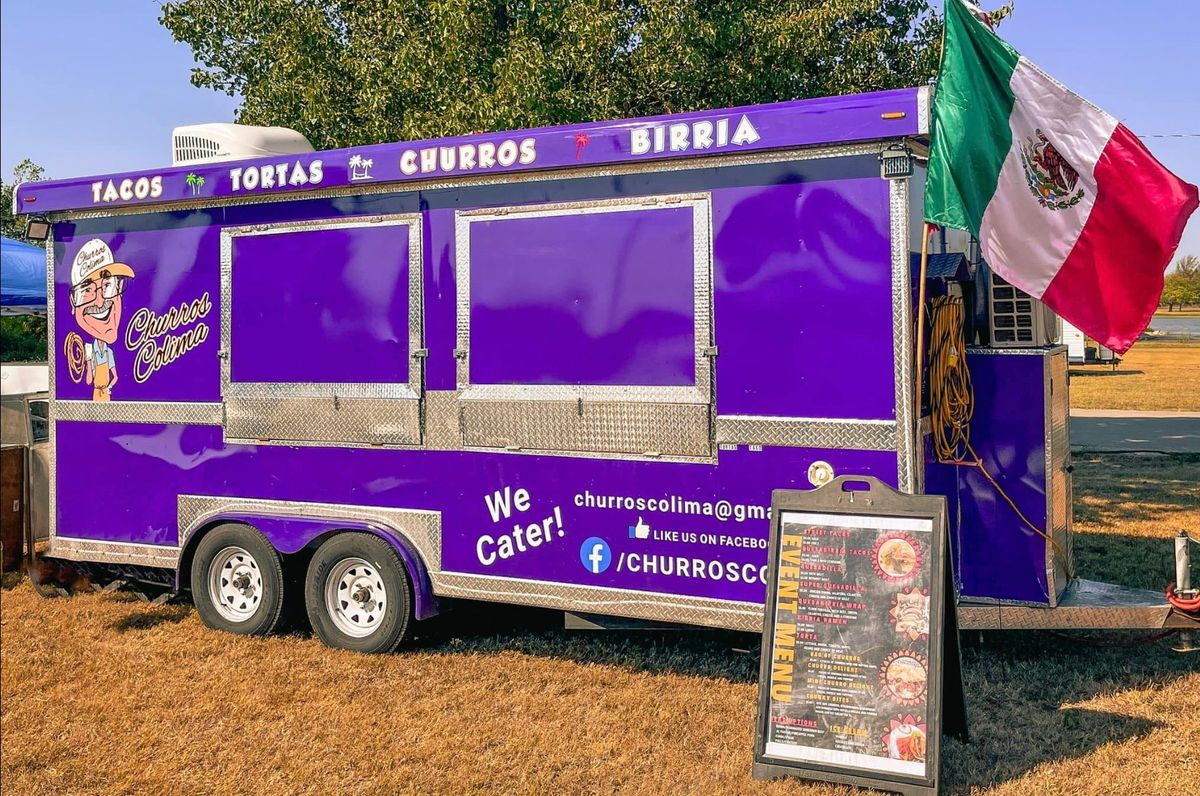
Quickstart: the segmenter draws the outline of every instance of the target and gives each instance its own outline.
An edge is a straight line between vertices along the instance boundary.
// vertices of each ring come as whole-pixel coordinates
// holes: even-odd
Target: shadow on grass
[[[946,791],[964,793],[1016,780],[1042,764],[1089,755],[1105,744],[1137,738],[1166,725],[1158,721],[1086,708],[1064,707],[1112,693],[1156,689],[1195,672],[1198,658],[1171,652],[1168,640],[1151,645],[1107,648],[1088,646],[1084,640],[1016,632],[964,633],[963,661],[971,744],[948,739],[944,750]],[[632,671],[709,678],[737,684],[757,682],[760,638],[756,635],[697,629],[665,631],[564,631],[560,612],[477,603],[460,603],[457,609],[424,626],[416,645],[424,652],[480,655],[517,653],[627,669]],[[1077,456],[1075,518],[1101,531],[1075,535],[1077,570],[1085,578],[1156,590],[1173,576],[1173,543],[1161,536],[1164,520],[1194,521],[1200,500],[1200,455],[1082,454]]]
[[[947,792],[964,793],[1017,779],[1043,764],[1088,755],[1106,743],[1131,740],[1166,725],[1162,722],[1084,708],[1064,707],[1105,694],[1160,687],[1195,671],[1196,657],[1173,653],[1165,642],[1147,646],[1100,648],[1085,645],[1083,641],[1028,632],[964,633],[963,664],[971,742],[964,744],[947,738],[943,754]],[[446,623],[417,639],[416,646],[426,653],[497,655],[515,653],[626,669],[634,672],[698,677],[740,684],[757,682],[760,640],[758,635],[697,629],[658,631],[568,631],[561,629],[561,613],[481,604],[464,604],[438,620]]]
[[[172,605],[168,606],[155,606],[146,611],[130,614],[113,623],[110,627],[120,633],[150,629],[165,624],[175,624],[186,618],[191,610],[190,606],[184,605]]]
[[[949,739],[943,755],[947,765],[946,782],[951,792],[968,792],[971,788],[990,787],[1021,776],[1042,763],[1083,756],[1110,742],[1121,742],[1144,735],[1166,723],[1114,713],[1062,706],[1117,692],[1159,688],[1169,682],[1195,672],[1196,657],[1171,652],[1166,642],[1148,646],[1100,648],[1086,645],[1081,641],[1033,633],[994,632],[986,634],[964,633],[963,664],[971,738],[969,745]]]
[[[1112,526],[1144,522],[1160,522],[1174,514],[1195,513],[1200,503],[1200,453],[1157,454],[1153,453],[1106,454],[1077,451],[1073,453],[1074,473],[1074,519],[1076,523]]]
[[[1096,370],[1081,370],[1071,369],[1069,372],[1071,378],[1112,377],[1116,377],[1145,375],[1145,372],[1141,370],[1120,369],[1116,370],[1111,369],[1111,365],[1098,365]]]

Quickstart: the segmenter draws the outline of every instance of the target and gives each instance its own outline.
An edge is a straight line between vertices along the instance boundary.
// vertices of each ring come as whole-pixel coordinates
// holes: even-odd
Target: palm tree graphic
[[[194,173],[190,173],[186,176],[185,181],[191,188],[192,194],[193,196],[198,195],[205,182],[205,178]]]
[[[350,156],[347,162],[351,170],[351,179],[366,179],[370,178],[369,172],[373,164],[373,159],[363,157],[357,154]]]

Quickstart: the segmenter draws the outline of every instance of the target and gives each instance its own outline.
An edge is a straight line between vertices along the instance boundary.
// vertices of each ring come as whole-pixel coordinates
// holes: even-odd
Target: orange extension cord
[[[964,321],[964,307],[961,297],[941,296],[930,301],[929,401],[936,457],[942,463],[976,468],[1030,530],[1047,540],[1059,554],[1068,568],[1068,578],[1074,577],[1069,556],[1059,543],[1028,519],[988,470],[970,442],[970,422],[973,415],[974,397],[970,374],[965,362]]]

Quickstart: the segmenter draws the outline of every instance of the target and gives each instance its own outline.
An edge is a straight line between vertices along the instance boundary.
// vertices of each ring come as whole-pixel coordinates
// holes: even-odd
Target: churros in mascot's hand
[[[69,375],[73,382],[79,384],[83,378],[85,359],[85,346],[80,335],[73,331],[68,333],[64,341],[63,352],[67,363]]]

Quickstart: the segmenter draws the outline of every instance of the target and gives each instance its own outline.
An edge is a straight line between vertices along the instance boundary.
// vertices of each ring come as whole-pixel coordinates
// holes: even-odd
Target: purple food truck
[[[172,168],[19,185],[13,202],[48,238],[52,478],[48,556],[103,582],[136,583],[164,594],[188,593],[208,626],[245,634],[270,633],[289,604],[304,605],[315,632],[329,645],[365,651],[392,650],[418,622],[460,598],[530,605],[583,614],[758,631],[761,627],[771,490],[820,485],[839,475],[871,475],[907,493],[941,493],[949,498],[955,579],[967,628],[1065,623],[1079,584],[1072,585],[1066,349],[1055,345],[1037,303],[989,274],[970,248],[941,248],[931,260],[930,287],[966,297],[976,406],[971,441],[1005,491],[1044,535],[1033,534],[976,470],[937,463],[917,404],[915,252],[920,249],[922,174],[929,129],[928,88],[917,88],[678,115],[314,152],[294,135],[250,159],[237,156],[240,129],[225,125],[226,138],[179,134]]]

